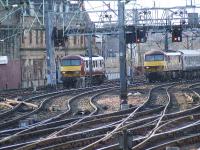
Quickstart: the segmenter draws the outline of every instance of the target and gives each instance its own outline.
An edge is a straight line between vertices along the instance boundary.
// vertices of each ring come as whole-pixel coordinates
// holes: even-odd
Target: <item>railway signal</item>
[[[147,40],[146,31],[145,27],[140,28],[142,27],[136,29],[134,26],[128,26],[127,28],[128,32],[126,34],[126,44],[139,43],[145,43]]]
[[[145,43],[147,41],[146,32],[145,28],[144,27],[142,28],[137,29],[136,34],[136,42],[139,43]]]
[[[58,29],[55,27],[54,26],[52,33],[52,38],[54,41],[54,46],[56,47],[60,46],[64,46],[65,45],[65,41],[67,38],[63,36],[63,30],[62,29]]]
[[[131,33],[126,33],[126,44],[129,44],[136,43],[136,36],[135,32],[129,32]]]
[[[172,42],[182,42],[182,27],[180,26],[174,26],[172,30]]]

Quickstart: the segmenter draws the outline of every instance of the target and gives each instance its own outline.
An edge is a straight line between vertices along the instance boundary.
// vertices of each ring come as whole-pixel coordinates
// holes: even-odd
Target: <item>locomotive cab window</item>
[[[81,63],[80,59],[66,59],[62,60],[62,66],[79,66]]]
[[[164,55],[146,55],[145,57],[145,61],[160,61],[164,60]]]
[[[154,56],[155,58],[154,57],[155,61],[160,61],[164,60],[164,55],[156,55]]]

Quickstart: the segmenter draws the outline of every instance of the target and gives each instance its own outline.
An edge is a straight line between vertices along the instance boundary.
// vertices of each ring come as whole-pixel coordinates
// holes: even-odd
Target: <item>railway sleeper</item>
[[[136,146],[136,149],[146,149],[147,147],[155,145],[170,139],[172,140],[175,139],[183,137],[181,136],[186,136],[190,134],[193,134],[200,133],[200,124],[195,124],[195,125],[187,127],[184,127],[177,129],[176,130],[163,133],[160,133],[153,136],[145,142],[142,144],[138,146]],[[137,141],[133,141],[133,145],[136,145],[136,143],[140,143],[142,141],[140,140],[141,141],[135,140]]]
[[[167,148],[165,147],[170,147],[175,146],[179,148],[183,148],[183,147],[191,145],[198,144],[200,143],[200,133],[196,134],[190,135],[180,138],[181,139],[177,139],[169,141],[166,142],[152,147],[149,147],[148,150],[157,149],[161,150],[165,150]],[[196,148],[198,148],[197,146]]]
[[[114,126],[106,126],[108,127],[97,129],[99,128],[91,130],[81,133],[81,132],[71,134],[71,135],[69,134],[66,136],[61,137],[64,139],[61,141],[67,141],[80,139],[88,137],[95,136],[103,134],[107,134],[105,133],[109,132],[114,129]],[[47,130],[45,131],[41,131],[42,133],[38,132],[33,133],[19,136],[18,139],[19,140],[22,141],[19,139],[26,139],[26,140],[31,138],[32,137],[40,135],[43,133],[44,133],[47,134]],[[154,118],[156,117],[151,117],[150,118],[137,121],[135,123],[135,120],[132,124],[134,127],[134,123],[136,127],[137,126],[144,124],[145,124],[144,120],[146,120],[146,122],[149,122],[149,119],[151,122],[151,118],[155,119]],[[54,139],[54,143],[56,143],[57,139]],[[61,139],[58,139],[58,143],[60,140]],[[55,130],[54,128],[53,130]],[[50,132],[49,130],[48,132]],[[20,141],[16,141],[18,142]],[[10,142],[9,144],[11,144]],[[139,122],[141,123],[138,123]]]
[[[118,121],[124,118],[125,117],[127,116],[124,115],[120,115],[122,116],[106,117],[108,118],[99,119],[91,121],[87,121],[79,124],[77,124],[71,128],[67,128],[59,135],[63,135],[74,131],[73,130],[73,128],[75,128],[75,129],[80,130],[82,126],[83,127],[84,126],[85,128],[85,126],[89,127],[91,125],[95,125],[98,121],[99,125],[101,123],[106,123],[111,122]],[[134,114],[136,115],[132,117],[131,120],[136,120],[141,118],[141,116],[144,117],[148,114],[149,117],[150,112],[155,112],[153,111],[157,112],[159,110],[160,113],[160,108],[157,109],[155,109],[141,112]]]
[[[16,150],[22,150],[27,149],[25,150],[39,149],[43,150],[48,149],[48,150],[53,149],[51,150],[60,149],[67,149],[71,150],[72,149],[81,147],[89,144],[96,141],[97,140],[103,137],[103,135],[99,136],[97,136],[89,138],[85,138],[85,139],[78,140],[67,142],[63,140],[60,140],[60,143],[62,144],[56,144],[52,141],[42,141],[38,143],[34,143],[30,145],[25,146],[18,149]]]
[[[56,126],[60,126],[65,125],[69,123],[71,123],[79,119],[80,118],[74,118],[70,119],[67,119],[65,120],[48,123],[44,125],[35,126],[31,127],[28,129],[20,132],[15,135],[17,135],[21,134],[28,133],[38,130],[46,129],[48,128],[52,128]],[[102,115],[98,115],[89,117],[84,120],[94,120],[95,118],[99,118],[106,117],[110,115],[113,116],[120,114],[117,112],[115,113],[108,114]],[[119,111],[123,114],[124,111],[125,113],[125,114],[135,110],[135,108],[131,108],[131,109],[123,111]],[[20,139],[16,136],[12,137],[12,136],[9,138],[7,138],[8,141],[11,137],[13,139],[11,140],[16,140]],[[111,120],[110,119],[109,116],[108,118],[107,120]],[[93,121],[94,123],[96,122],[94,121]],[[0,143],[2,142],[1,140]]]
[[[163,118],[164,122],[166,120],[176,119],[174,118],[182,117],[188,115],[196,114],[199,113],[200,109],[200,105],[194,108],[191,108],[191,109],[178,112],[174,113],[166,114]]]
[[[200,120],[200,114],[193,114],[195,115],[190,115],[182,117],[176,119],[170,120],[162,125],[163,126],[160,126],[156,133],[159,133],[167,131],[170,129],[175,128],[178,126],[181,127],[179,126],[184,126],[188,124],[191,124],[199,120]]]

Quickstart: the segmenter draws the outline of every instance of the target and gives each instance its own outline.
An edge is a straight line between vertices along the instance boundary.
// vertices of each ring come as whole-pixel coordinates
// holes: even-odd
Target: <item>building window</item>
[[[81,36],[81,40],[80,43],[82,46],[83,42],[83,38],[85,37]]]
[[[56,7],[56,12],[60,12],[60,4],[57,4]]]
[[[76,36],[74,36],[74,45],[76,45],[76,40],[77,40]]]
[[[32,42],[32,31],[30,29],[29,34],[29,41],[31,45]]]
[[[63,4],[63,12],[66,12],[66,4]]]
[[[40,34],[40,43],[43,44],[43,31],[41,29]]]
[[[38,30],[36,30],[36,44],[38,44]]]
[[[88,61],[86,61],[86,68],[88,68]]]
[[[24,42],[24,30],[22,33],[21,40],[23,44]]]

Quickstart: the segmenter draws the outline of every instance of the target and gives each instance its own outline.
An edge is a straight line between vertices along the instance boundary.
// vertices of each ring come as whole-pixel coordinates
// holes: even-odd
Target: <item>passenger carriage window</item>
[[[93,60],[93,67],[95,67],[95,62]]]
[[[98,67],[97,61],[95,61],[96,63],[96,67]]]
[[[88,68],[88,61],[86,59],[86,68]]]
[[[102,59],[102,67],[104,67],[104,61]]]

